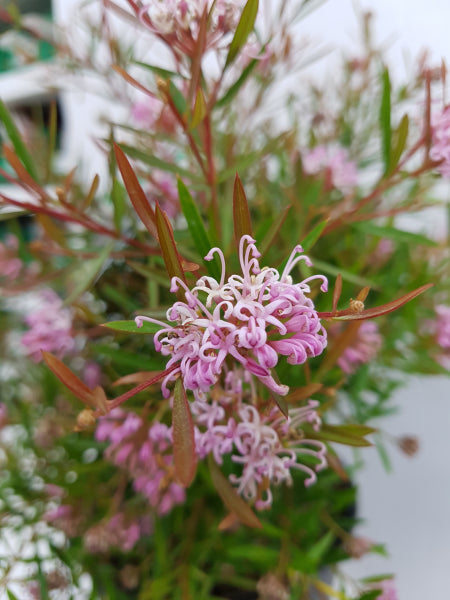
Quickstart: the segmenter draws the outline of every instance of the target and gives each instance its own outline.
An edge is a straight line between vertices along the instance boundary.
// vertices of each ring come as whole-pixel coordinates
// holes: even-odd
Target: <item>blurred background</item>
[[[395,396],[399,414],[384,419],[383,426],[392,436],[413,435],[419,439],[419,452],[412,459],[396,451],[391,452],[392,472],[386,472],[374,448],[364,452],[366,467],[357,477],[360,486],[359,515],[363,520],[358,532],[372,540],[386,543],[390,558],[384,559],[373,555],[348,563],[347,573],[364,578],[375,572],[395,573],[400,600],[445,600],[450,597],[450,471],[448,459],[450,448],[450,382],[448,378],[415,378]],[[450,21],[450,4],[437,0],[362,0],[355,2],[348,0],[331,0],[325,2],[301,24],[309,36],[325,41],[330,50],[329,54],[310,69],[311,77],[332,76],[333,64],[338,60],[342,51],[358,47],[358,15],[367,10],[373,11],[375,40],[386,49],[390,68],[395,77],[405,79],[421,51],[428,50],[432,64],[439,64],[442,58],[450,65],[450,46],[447,25]],[[437,212],[426,226],[438,230],[441,219]],[[450,190],[448,184],[441,191],[445,198],[450,198]],[[423,223],[416,223],[417,229],[423,227]]]
[[[371,556],[347,563],[347,574],[360,577],[376,573],[395,573],[400,600],[447,600],[450,596],[450,472],[448,464],[450,412],[450,380],[445,378],[416,378],[397,394],[398,414],[384,420],[384,428],[393,436],[392,469],[387,473],[375,449],[363,451],[367,467],[357,477],[361,490],[358,512],[362,520],[358,533],[375,541],[386,543],[390,558]],[[386,50],[394,77],[405,79],[422,50],[429,50],[431,62],[438,64],[442,58],[450,63],[450,49],[448,27],[450,20],[450,4],[439,0],[359,0],[327,0],[300,23],[304,35],[323,49],[323,57],[307,69],[305,76],[312,78],[331,77],[342,52],[358,48],[360,15],[367,10],[373,11],[375,38]],[[88,171],[97,171],[101,166],[94,140],[99,131],[98,115],[110,108],[107,98],[98,97],[72,87],[69,80],[63,93],[50,88],[41,64],[28,68],[8,64],[8,52],[4,48],[0,53],[0,97],[29,116],[37,103],[46,107],[56,95],[61,107],[59,125],[60,129],[61,159],[71,165],[80,160]],[[23,11],[47,13],[51,10],[55,22],[68,26],[77,0],[24,0],[20,4]],[[394,449],[395,438],[403,435],[418,436],[419,453],[410,458]],[[441,215],[434,213],[426,223],[411,223],[413,228],[425,227],[438,230]],[[49,49],[44,45],[37,50],[44,63],[50,57]],[[441,191],[448,198],[448,186]]]

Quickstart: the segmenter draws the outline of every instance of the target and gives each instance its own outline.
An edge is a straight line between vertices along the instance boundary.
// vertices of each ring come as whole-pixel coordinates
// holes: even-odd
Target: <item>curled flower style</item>
[[[302,162],[305,173],[314,175],[324,171],[327,187],[333,187],[344,191],[354,188],[357,184],[357,169],[355,163],[348,158],[348,154],[346,150],[342,148],[337,149],[333,151],[324,146],[317,146],[306,152],[302,157]]]
[[[432,142],[429,155],[432,160],[438,162],[437,170],[442,176],[447,178],[450,177],[450,106],[447,106],[440,114],[433,117],[431,122]]]
[[[213,4],[212,0],[151,0],[142,5],[138,13],[139,18],[143,25],[150,29],[172,46],[190,56],[195,49],[202,16],[206,9],[208,13],[208,22],[206,38],[206,49],[216,46],[224,35],[236,29],[244,3],[240,0],[217,0]]]
[[[155,508],[158,514],[166,514],[177,504],[184,502],[185,498],[185,490],[174,481],[172,443],[172,430],[165,425],[156,421],[149,427],[136,413],[131,412],[127,413],[117,407],[99,421],[95,434],[97,440],[110,442],[105,454],[114,464],[126,470],[133,483],[134,489],[145,496],[150,505]]]
[[[267,417],[262,417],[253,405],[242,406],[239,412],[240,421],[235,428],[233,440],[237,452],[232,454],[232,461],[243,466],[241,476],[230,475],[230,481],[238,486],[238,491],[246,500],[255,500],[255,507],[259,510],[269,508],[272,503],[272,495],[270,484],[279,485],[283,483],[292,484],[291,469],[297,469],[306,473],[305,485],[310,486],[317,481],[316,472],[326,467],[326,446],[318,440],[306,439],[298,435],[298,427],[304,422],[312,422],[316,430],[320,427],[320,420],[314,409],[318,406],[318,402],[310,401],[308,406],[291,410],[287,421],[276,409]],[[303,455],[312,457],[318,463],[312,467],[299,460]]]
[[[382,344],[382,338],[378,330],[377,324],[372,321],[364,321],[360,326],[356,335],[356,338],[352,344],[346,348],[337,361],[337,363],[344,373],[350,374],[355,372],[360,365],[366,364],[373,360],[380,349]]]
[[[158,324],[163,328],[153,337],[156,350],[169,357],[166,367],[172,370],[163,381],[162,390],[165,397],[171,395],[166,383],[182,375],[185,389],[208,391],[217,381],[224,367],[225,358],[229,357],[242,366],[272,391],[281,395],[287,394],[290,388],[277,382],[270,371],[277,365],[280,355],[286,356],[288,363],[297,365],[305,362],[308,358],[320,355],[326,346],[327,337],[311,298],[306,297],[310,292],[309,281],[316,279],[322,279],[321,290],[327,291],[327,280],[323,275],[312,276],[295,285],[290,274],[295,265],[302,261],[311,266],[310,260],[302,254],[302,246],[295,246],[282,273],[272,268],[260,267],[258,259],[260,255],[251,236],[245,235],[240,239],[239,254],[242,275],[233,274],[225,281],[225,257],[219,248],[212,248],[204,259],[211,260],[218,254],[222,264],[222,274],[219,282],[208,276],[201,277],[191,291],[177,276],[172,279],[171,291],[176,292],[181,285],[185,292],[185,302],[177,301],[166,313],[173,326],[148,317],[140,316],[136,318],[137,327],[141,326],[144,320]]]
[[[30,329],[22,336],[21,343],[25,348],[28,355],[36,362],[40,362],[42,359],[41,351],[54,352],[60,359],[75,348],[75,341],[72,335],[72,316],[71,312],[68,308],[64,308],[62,301],[54,291],[49,288],[43,290],[38,294],[35,308],[31,310],[25,318],[25,322]]]
[[[287,419],[275,408],[268,412],[266,406],[261,409],[251,402],[259,402],[252,385],[253,376],[238,369],[227,373],[223,387],[218,383],[208,396],[199,390],[194,392],[194,400],[191,405],[195,430],[196,451],[200,459],[211,453],[217,463],[222,464],[224,455],[230,455],[233,462],[241,468],[240,474],[231,474],[229,478],[239,493],[248,501],[253,502],[258,511],[271,507],[273,498],[271,487],[292,483],[292,468],[306,474],[305,486],[313,485],[317,478],[316,473],[326,466],[326,447],[322,442],[306,438],[301,425],[308,423],[316,432],[320,427],[321,421],[316,411],[318,402],[310,400],[306,406],[291,409]]]

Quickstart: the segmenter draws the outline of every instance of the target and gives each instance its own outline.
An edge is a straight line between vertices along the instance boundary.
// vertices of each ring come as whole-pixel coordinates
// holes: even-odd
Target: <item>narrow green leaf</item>
[[[194,177],[192,172],[182,168],[172,162],[164,161],[151,154],[128,145],[122,143],[118,146],[130,157],[139,160],[152,167],[177,174],[185,178],[192,180]]]
[[[301,246],[306,253],[310,248],[312,248],[317,241],[320,237],[328,222],[328,219],[323,221],[311,230],[301,242]]]
[[[380,589],[374,590],[364,593],[360,596],[359,596],[358,600],[375,600],[379,598],[383,595],[383,591],[380,587]]]
[[[170,279],[177,276],[182,282],[186,283],[184,272],[181,263],[180,258],[173,235],[173,231],[170,222],[164,212],[160,209],[159,204],[156,204],[156,209],[155,213],[158,236],[162,254]],[[178,287],[177,296],[181,301],[185,301],[185,293],[183,287]]]
[[[409,120],[408,115],[405,114],[402,118],[398,127],[394,132],[392,138],[392,147],[388,173],[392,173],[397,166],[403,152],[405,148],[408,136],[409,128]]]
[[[172,419],[173,435],[173,450],[175,474],[177,479],[184,487],[188,487],[194,479],[196,471],[197,463],[195,448],[194,430],[192,417],[189,404],[183,384],[182,379],[177,379],[174,390],[173,401]]]
[[[112,249],[114,244],[111,243],[106,245],[98,256],[94,259],[81,261],[77,263],[70,276],[71,292],[64,302],[65,305],[69,305],[88,289],[97,277],[102,269]]]
[[[11,590],[7,589],[6,591],[9,600],[19,600],[19,599]]]
[[[387,238],[402,243],[411,244],[415,246],[420,245],[424,245],[432,247],[436,247],[439,245],[436,241],[431,239],[424,235],[398,229],[394,227],[378,225],[370,221],[353,223],[352,227],[367,234],[374,235],[383,238]]]
[[[186,79],[182,74],[159,67],[139,61],[135,60],[133,63],[154,73],[163,79],[170,79],[174,78],[179,77]]]
[[[381,133],[382,151],[382,156],[385,167],[385,173],[388,173],[391,160],[391,139],[392,135],[391,126],[391,86],[389,72],[387,68],[384,68],[382,75],[382,95],[379,116],[379,120]]]
[[[168,85],[168,92],[177,110],[180,115],[184,115],[188,114],[188,106],[185,98],[181,91],[175,85],[171,80]]]
[[[258,63],[258,59],[252,59],[242,72],[238,79],[233,83],[222,97],[216,102],[215,106],[219,108],[227,105],[238,93],[241,88],[247,80],[251,74]]]
[[[195,130],[202,121],[205,117],[207,113],[207,108],[204,96],[201,88],[199,88],[196,97],[192,117],[190,124],[190,130]]]
[[[162,325],[153,324],[147,321],[143,321],[142,326],[138,328],[134,320],[123,320],[121,321],[113,321],[101,324],[104,327],[116,331],[120,332],[136,334],[154,334],[158,332],[162,327]]]
[[[136,175],[123,150],[116,144],[114,144],[114,151],[118,166],[120,171],[127,191],[133,206],[140,219],[150,233],[157,239],[157,232],[155,214],[140,184]]]
[[[309,431],[309,427],[307,434],[310,438],[348,445],[354,447],[367,447],[372,446],[372,443],[366,440],[364,436],[376,430],[369,428],[362,428],[362,426],[354,425],[335,425],[323,424],[319,432]]]
[[[377,450],[379,456],[385,470],[388,473],[392,472],[392,464],[382,439],[380,435],[376,435],[375,438],[375,446]]]
[[[197,250],[203,259],[208,253],[212,246],[200,214],[194,201],[189,191],[181,179],[178,177],[178,190],[181,209],[186,219],[191,236]],[[211,261],[203,261],[208,270],[209,274],[217,280],[220,280],[220,264],[216,255]]]
[[[230,46],[225,65],[225,69],[233,62],[241,49],[244,45],[249,35],[253,29],[255,22],[259,6],[259,0],[248,0],[244,8],[234,36]]]
[[[236,172],[233,195],[233,208],[234,230],[236,247],[239,249],[240,239],[245,235],[252,235],[252,230],[250,213],[244,189],[241,180]]]
[[[33,160],[23,141],[19,131],[14,122],[6,106],[0,98],[0,121],[2,121],[9,138],[17,155],[32,178],[37,180],[38,176],[34,164]]]
[[[40,596],[41,600],[50,600],[48,589],[47,581],[42,570],[41,560],[38,560],[38,580],[40,587]]]
[[[257,528],[262,528],[262,524],[250,507],[238,494],[228,479],[223,474],[210,454],[208,460],[212,481],[223,502],[230,511],[237,516],[240,521],[250,527]]]

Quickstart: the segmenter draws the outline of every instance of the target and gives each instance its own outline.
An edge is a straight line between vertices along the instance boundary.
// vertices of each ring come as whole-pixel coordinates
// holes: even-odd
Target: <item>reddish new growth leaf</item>
[[[423,293],[434,285],[433,283],[429,283],[395,300],[383,305],[369,309],[359,311],[358,306],[354,304],[357,302],[362,302],[358,297],[356,301],[351,301],[350,308],[340,311],[322,312],[318,312],[319,318],[338,320],[363,320],[387,314],[399,308],[411,300]],[[365,292],[369,288],[364,288],[361,293]]]
[[[99,408],[96,404],[96,394],[85,384],[65,365],[57,358],[48,352],[42,351],[42,355],[45,362],[50,369],[63,384],[78,398],[84,403],[93,408]]]
[[[134,171],[125,154],[117,144],[114,144],[114,150],[118,166],[120,171],[128,194],[131,202],[135,210],[142,222],[153,237],[158,238],[155,214],[142,188]]]

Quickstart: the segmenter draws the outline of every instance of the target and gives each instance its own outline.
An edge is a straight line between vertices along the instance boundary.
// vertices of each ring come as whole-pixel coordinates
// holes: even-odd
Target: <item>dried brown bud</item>
[[[357,300],[350,299],[349,307],[352,313],[359,314],[364,310],[364,302]]]
[[[132,590],[138,587],[140,579],[139,571],[138,567],[130,564],[128,564],[120,570],[119,575],[120,581],[123,586],[128,590]]]
[[[418,452],[419,448],[419,441],[417,437],[413,436],[403,436],[399,438],[397,443],[399,447],[407,456],[412,457]]]
[[[349,536],[344,542],[343,546],[345,551],[349,554],[352,558],[359,559],[367,553],[371,549],[374,544],[372,540],[364,537],[357,537]]]
[[[290,596],[288,587],[273,573],[268,573],[257,582],[258,600],[288,600]]]
[[[83,409],[77,417],[77,423],[74,431],[82,431],[93,428],[96,423],[96,418],[92,410],[88,409]]]

